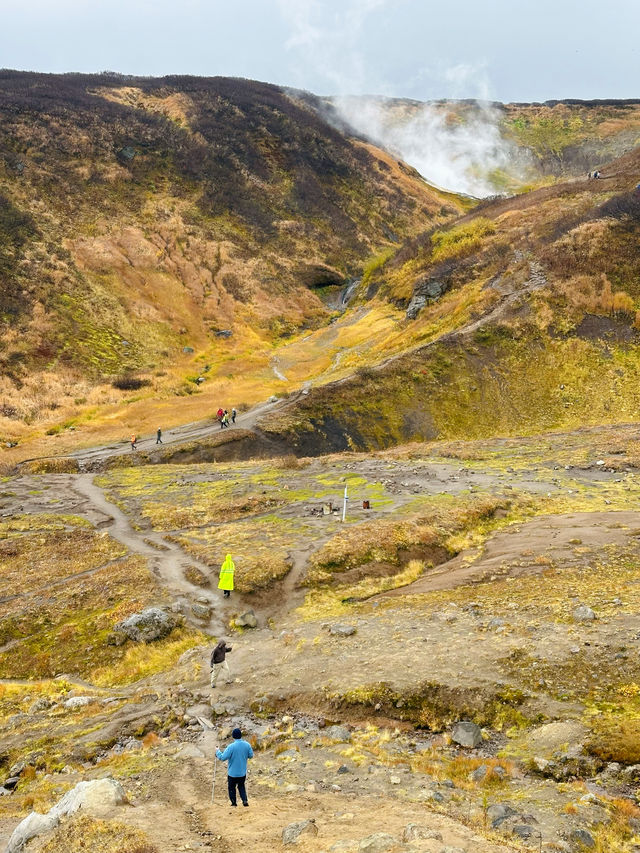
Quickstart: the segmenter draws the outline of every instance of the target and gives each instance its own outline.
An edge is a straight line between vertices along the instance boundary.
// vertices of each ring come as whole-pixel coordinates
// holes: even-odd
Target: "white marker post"
[[[347,486],[345,486],[343,503],[343,507],[342,522],[344,523],[346,519],[348,496]]]

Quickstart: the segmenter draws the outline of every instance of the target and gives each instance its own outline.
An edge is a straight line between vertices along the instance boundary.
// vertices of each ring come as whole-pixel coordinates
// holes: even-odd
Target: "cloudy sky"
[[[241,76],[299,87],[324,94],[377,93],[421,99],[444,97],[486,97],[510,102],[561,98],[640,97],[640,0],[482,0],[281,0],[19,0],[1,0],[0,61],[1,67],[55,72],[112,70],[139,75],[189,74]]]

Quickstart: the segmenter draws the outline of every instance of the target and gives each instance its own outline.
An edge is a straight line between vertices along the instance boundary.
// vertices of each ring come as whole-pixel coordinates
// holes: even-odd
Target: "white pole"
[[[344,493],[343,507],[342,522],[344,523],[346,519],[347,506],[348,498],[347,486],[345,486]]]

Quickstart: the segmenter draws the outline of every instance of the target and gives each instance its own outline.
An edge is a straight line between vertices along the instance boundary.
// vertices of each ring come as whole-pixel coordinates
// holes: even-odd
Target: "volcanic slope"
[[[396,316],[395,326],[363,347],[342,352],[341,368],[353,374],[310,390],[308,395],[265,416],[259,426],[307,454],[333,449],[372,449],[418,439],[475,437],[529,433],[551,429],[634,419],[639,404],[638,313],[640,294],[640,195],[635,188],[640,174],[640,148],[603,168],[601,180],[575,180],[483,204],[445,228],[433,229],[410,242],[365,278],[353,299],[365,316],[386,306]]]
[[[91,422],[98,412],[130,402],[132,391],[147,399],[182,396],[181,413],[202,411],[197,378],[224,383],[251,372],[242,400],[255,403],[278,378],[270,364],[272,345],[297,330],[325,324],[333,312],[325,297],[337,293],[373,254],[459,211],[457,199],[432,190],[416,173],[378,149],[350,140],[276,86],[243,80],[191,78],[138,79],[116,75],[46,75],[4,71],[0,75],[0,389],[0,432],[4,440],[22,440],[37,431],[65,429],[72,421]]]

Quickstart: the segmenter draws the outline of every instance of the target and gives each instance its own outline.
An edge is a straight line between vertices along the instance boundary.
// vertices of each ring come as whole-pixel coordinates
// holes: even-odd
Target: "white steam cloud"
[[[388,94],[388,88],[374,64],[367,63],[362,47],[373,21],[372,16],[391,8],[394,0],[348,0],[336,5],[323,0],[276,0],[291,30],[286,47],[297,57],[300,67],[312,65],[319,76],[323,76],[335,96],[332,101],[343,120],[361,134],[387,149],[416,169],[430,182],[445,189],[480,197],[494,194],[497,188],[490,178],[491,173],[500,169],[513,174],[517,160],[517,150],[500,133],[498,111],[489,104],[490,91],[486,69],[462,64],[447,68],[421,68],[409,82],[413,85],[420,80],[446,98],[477,98],[477,105],[455,113],[436,104],[396,101],[374,96],[353,96],[358,92],[376,92],[380,95]]]
[[[496,185],[491,176],[499,171],[511,174],[515,171],[518,155],[516,148],[503,137],[499,128],[499,112],[489,104],[480,102],[463,110],[462,114],[448,110],[446,105],[408,103],[405,115],[398,115],[399,104],[372,97],[338,97],[333,102],[342,118],[357,131],[393,153],[413,167],[431,183],[443,189],[464,193],[476,197],[485,197],[496,193]]]

